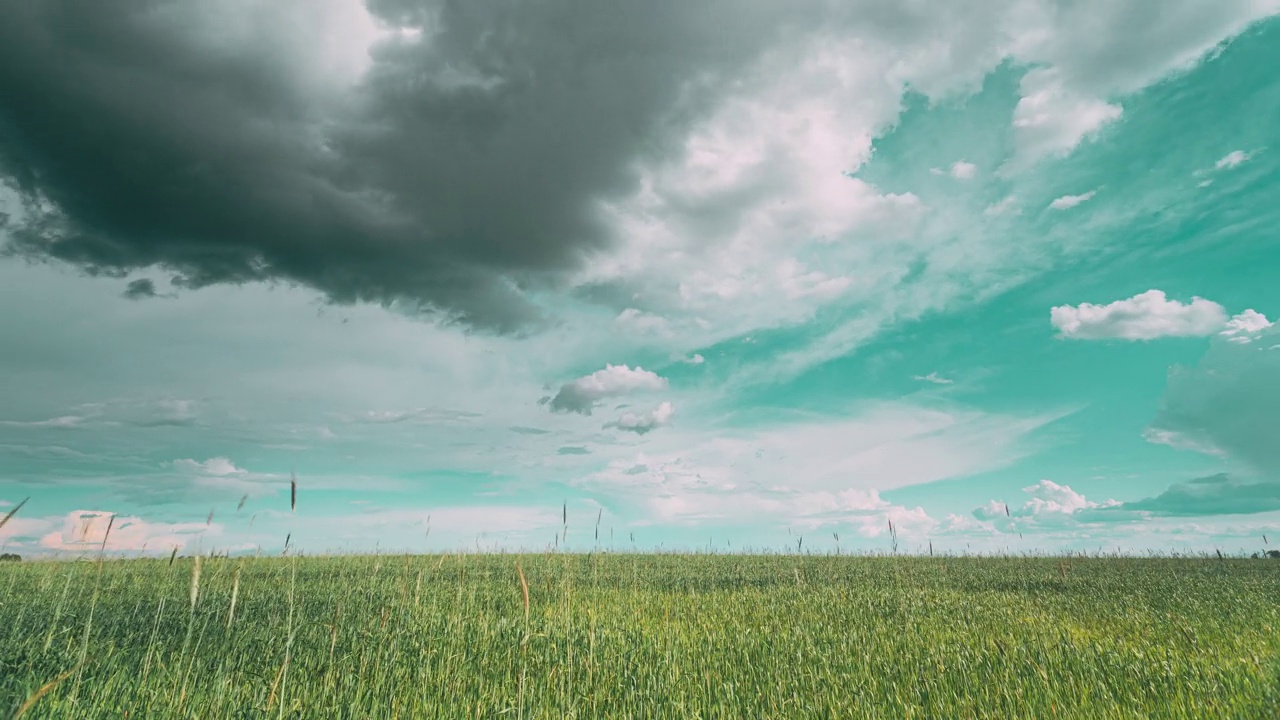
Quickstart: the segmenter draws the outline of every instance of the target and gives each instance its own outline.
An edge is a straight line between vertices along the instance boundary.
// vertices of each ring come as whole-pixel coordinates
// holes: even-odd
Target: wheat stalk
[[[230,629],[233,622],[238,595],[241,572],[241,568],[237,566],[233,580],[233,586],[226,628]]]
[[[516,567],[520,582],[522,592],[526,626],[528,622],[530,613],[530,600],[528,584],[526,577],[519,562],[516,562]]]

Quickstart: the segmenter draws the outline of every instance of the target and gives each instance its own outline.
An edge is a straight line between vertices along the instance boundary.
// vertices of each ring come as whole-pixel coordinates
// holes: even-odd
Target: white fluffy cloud
[[[215,457],[202,462],[191,459],[181,459],[173,461],[173,466],[180,470],[218,477],[238,475],[244,475],[246,471],[235,466],[230,459],[223,457]]]
[[[1083,303],[1077,306],[1063,305],[1051,309],[1051,322],[1063,338],[1092,340],[1113,338],[1129,340],[1149,340],[1164,337],[1201,337],[1210,335],[1222,329],[1227,324],[1227,317],[1222,305],[1196,296],[1187,304],[1168,299],[1163,291],[1153,289],[1128,299],[1116,301],[1106,305]]]
[[[1272,0],[1227,0],[1210,4],[1193,0],[1172,0],[1160,4],[1160,13],[1152,13],[1142,4],[1109,0],[1084,0],[1075,3],[1021,2],[1006,11],[1010,33],[1007,54],[1028,65],[1042,65],[1023,76],[1022,99],[1015,110],[1014,129],[1019,153],[1003,170],[1021,170],[1043,158],[1064,154],[1120,117],[1123,109],[1118,99],[1171,74],[1187,68],[1258,19],[1280,11],[1280,4]]]
[[[40,538],[39,544],[44,550],[67,551],[93,551],[104,547],[107,552],[133,552],[147,550],[168,551],[176,547],[181,551],[193,543],[207,542],[206,548],[211,550],[224,531],[220,524],[200,522],[180,523],[147,522],[138,517],[117,516],[101,511],[79,510],[67,514],[64,518],[47,521],[54,527]]]
[[[990,232],[972,240],[974,252],[961,251],[954,224],[941,222],[952,209],[900,189],[890,193],[860,177],[876,138],[899,118],[907,86],[938,99],[974,92],[1005,59],[1027,68],[1012,121],[1017,155],[1007,169],[1023,169],[1047,156],[1063,154],[1119,117],[1122,97],[1188,66],[1271,9],[1239,1],[1212,8],[1188,1],[1170,2],[1157,19],[1130,3],[1097,0],[1069,6],[1031,0],[942,10],[907,4],[901,19],[912,27],[885,28],[883,14],[854,11],[817,35],[765,52],[728,94],[712,102],[709,111],[667,157],[640,165],[636,192],[606,203],[601,210],[618,238],[616,250],[591,257],[575,284],[614,288],[618,312],[629,309],[665,317],[666,347],[685,353],[763,329],[806,322],[828,306],[857,307],[856,318],[809,342],[812,346],[774,357],[767,368],[743,366],[742,381],[791,374],[849,351],[891,322],[955,304],[1014,255],[992,247]],[[978,177],[977,167],[1005,159],[963,156],[936,171],[960,180]],[[1010,197],[989,207],[988,216],[1015,214],[1017,201]],[[941,271],[922,278],[910,270],[922,256]],[[1055,207],[1078,204],[1091,194],[1062,198]]]
[[[621,328],[630,332],[636,332],[664,337],[669,336],[671,331],[667,320],[662,316],[632,308],[626,308],[615,319],[615,323]]]
[[[1068,486],[1059,484],[1047,479],[1042,479],[1037,483],[1022,490],[1032,497],[1022,506],[1022,512],[1032,515],[1047,513],[1072,513],[1083,509],[1117,504],[1113,499],[1101,504],[1089,501],[1081,494],[1073,490]]]
[[[668,401],[664,401],[651,411],[640,413],[627,412],[621,415],[617,420],[607,424],[606,428],[612,427],[617,429],[642,435],[668,424],[674,415],[674,405]]]
[[[589,416],[596,404],[607,398],[628,395],[636,392],[665,390],[668,385],[667,380],[638,366],[633,369],[626,365],[607,364],[605,368],[562,385],[556,395],[547,400],[553,412],[575,412]]]
[[[1049,209],[1060,210],[1064,210],[1073,208],[1095,197],[1096,191],[1089,191],[1079,195],[1066,195],[1055,199],[1049,205]]]
[[[968,180],[976,177],[977,167],[975,164],[963,160],[959,160],[952,164],[949,170],[944,170],[937,168],[930,169],[934,175],[948,175],[954,179],[963,180]]]
[[[1081,142],[1121,116],[1121,106],[1073,89],[1065,84],[1057,68],[1031,70],[1022,78],[1022,97],[1014,110],[1013,125],[1018,146],[1018,156],[1002,169],[1006,172],[1024,168],[1044,157],[1062,156],[1068,153]]]
[[[994,500],[973,510],[974,517],[984,521],[994,521],[998,527],[1006,526],[1021,529],[1038,524],[1049,524],[1060,521],[1083,510],[1114,507],[1121,505],[1113,498],[1100,503],[1089,500],[1082,494],[1065,485],[1046,479],[1042,480],[1021,490],[1030,497],[1020,506],[1014,507],[1002,502]]]
[[[1230,342],[1246,344],[1255,339],[1256,334],[1273,326],[1272,322],[1268,320],[1266,316],[1252,309],[1248,309],[1227,321],[1225,329],[1220,334],[1228,337]]]

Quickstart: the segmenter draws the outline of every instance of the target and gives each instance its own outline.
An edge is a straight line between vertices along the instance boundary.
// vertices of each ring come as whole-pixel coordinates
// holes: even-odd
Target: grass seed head
[[[26,504],[29,499],[29,496],[20,502],[5,515],[3,519],[0,519],[0,528],[3,528],[16,513]]]
[[[191,579],[190,592],[190,598],[191,610],[194,611],[197,605],[200,587],[201,565],[201,555],[195,555]]]

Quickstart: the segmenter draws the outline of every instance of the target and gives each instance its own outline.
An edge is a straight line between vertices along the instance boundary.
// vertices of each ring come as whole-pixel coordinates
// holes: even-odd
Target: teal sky
[[[97,549],[113,514],[109,552],[250,551],[329,551],[574,548],[756,549],[889,550],[891,520],[902,551],[1258,551],[1280,528],[1280,206],[1280,2],[1219,2],[1136,2],[988,1],[938,14],[935,5],[864,3],[848,14],[801,2],[783,22],[762,2],[728,22],[660,2],[636,16],[560,18],[478,2],[474,13],[421,2],[335,2],[225,5],[212,12],[171,5],[119,21],[15,6],[0,10],[0,49],[0,184],[0,516],[30,498],[0,531],[7,552],[72,555]],[[290,512],[290,473],[297,473],[298,507]]]

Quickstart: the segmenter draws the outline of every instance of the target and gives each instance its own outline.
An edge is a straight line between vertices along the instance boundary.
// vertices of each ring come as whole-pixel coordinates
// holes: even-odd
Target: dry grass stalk
[[[105,531],[100,550],[100,556],[99,560],[101,563],[102,557],[102,553],[104,553],[110,533],[114,523],[115,515],[112,515],[109,519],[108,525]]]
[[[81,660],[77,665],[56,677],[54,679],[42,686],[25,701],[17,710],[12,717],[16,720],[24,714],[42,697],[63,681],[78,671],[85,661]]]
[[[241,573],[241,568],[237,567],[234,574],[233,582],[233,586],[226,628],[230,629],[234,619],[234,614],[236,606]]]
[[[194,613],[198,600],[200,587],[201,565],[201,556],[196,555],[194,559],[193,571],[192,572],[190,590],[190,599],[191,609]]]
[[[275,703],[277,691],[281,682],[290,659],[286,658],[282,663],[273,682],[266,706],[265,710],[269,711]]]
[[[3,528],[18,511],[26,504],[29,499],[29,496],[20,502],[5,515],[3,519],[0,519],[0,528]]]

